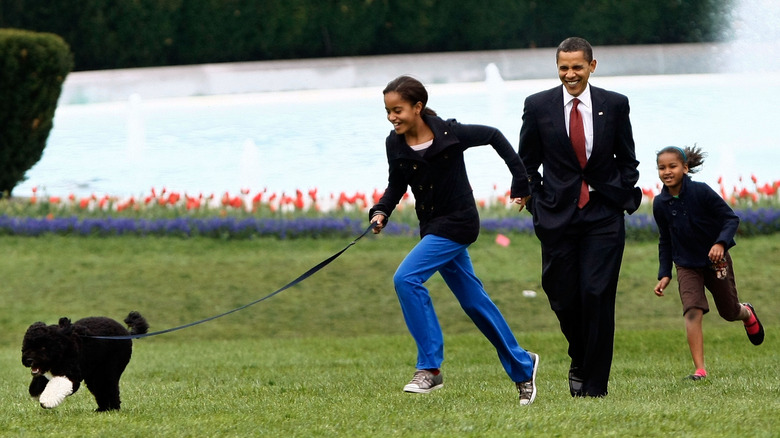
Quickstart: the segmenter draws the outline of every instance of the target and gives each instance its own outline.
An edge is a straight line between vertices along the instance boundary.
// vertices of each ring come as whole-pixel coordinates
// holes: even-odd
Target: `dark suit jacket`
[[[639,207],[642,192],[636,185],[639,175],[629,114],[630,110],[628,97],[590,85],[593,110],[593,145],[592,152],[584,169],[580,166],[566,130],[562,85],[530,96],[525,101],[519,145],[519,153],[528,172],[532,195],[528,208],[533,215],[536,232],[540,239],[560,233],[570,222],[576,210],[582,178],[616,211],[632,213]]]

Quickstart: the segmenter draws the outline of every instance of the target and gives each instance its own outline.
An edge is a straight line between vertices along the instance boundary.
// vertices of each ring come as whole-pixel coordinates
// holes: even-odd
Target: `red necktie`
[[[575,98],[573,104],[570,115],[570,139],[575,153],[582,168],[584,168],[587,162],[586,147],[584,128],[582,117],[578,109],[579,100]],[[589,193],[588,184],[583,180],[581,186],[580,195],[578,203],[578,208],[582,208],[589,202]]]

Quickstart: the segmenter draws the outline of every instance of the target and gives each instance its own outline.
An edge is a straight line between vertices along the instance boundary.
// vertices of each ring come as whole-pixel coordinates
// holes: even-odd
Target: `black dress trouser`
[[[571,359],[571,366],[583,380],[583,395],[598,397],[607,395],[613,352],[615,324],[615,302],[618,280],[625,243],[625,225],[623,212],[610,207],[601,197],[593,193],[590,202],[582,209],[576,211],[570,225],[551,242],[542,242],[542,285],[552,308],[558,318],[562,332],[569,343],[568,353]]]

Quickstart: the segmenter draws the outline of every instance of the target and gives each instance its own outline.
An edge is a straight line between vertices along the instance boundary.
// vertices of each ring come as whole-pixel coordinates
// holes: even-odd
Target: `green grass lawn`
[[[767,329],[766,343],[756,348],[749,343],[740,324],[723,322],[714,310],[705,317],[705,348],[710,377],[701,383],[682,380],[693,369],[685,338],[679,300],[673,287],[663,299],[653,296],[657,266],[656,242],[631,242],[627,245],[618,296],[616,346],[609,397],[600,400],[572,399],[568,394],[566,345],[539,284],[540,262],[538,241],[529,235],[510,235],[513,244],[506,248],[493,243],[494,236],[486,234],[470,250],[476,270],[524,347],[541,355],[536,403],[527,407],[518,406],[515,388],[505,375],[491,346],[477,331],[437,275],[429,283],[446,338],[445,388],[429,395],[406,394],[400,390],[414,372],[415,347],[405,327],[391,283],[392,272],[417,239],[383,236],[367,237],[306,282],[243,311],[188,329],[135,341],[134,356],[122,379],[122,411],[97,414],[92,396],[84,387],[54,410],[44,410],[28,397],[29,371],[20,364],[21,339],[28,324],[40,320],[54,324],[59,317],[109,316],[121,320],[131,310],[139,310],[155,331],[202,319],[251,302],[279,288],[349,242],[334,239],[220,241],[213,239],[141,238],[1,237],[0,290],[0,436],[112,436],[135,437],[172,436],[684,436],[777,436],[780,386],[778,339],[773,328],[779,321],[780,301],[775,285],[779,273],[780,235],[741,240],[732,251],[741,298],[754,304]],[[539,292],[535,299],[521,296],[525,288]]]

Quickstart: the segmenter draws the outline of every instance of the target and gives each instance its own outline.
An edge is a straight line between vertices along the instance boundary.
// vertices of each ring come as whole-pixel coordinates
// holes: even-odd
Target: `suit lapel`
[[[579,162],[570,140],[566,127],[563,100],[563,90],[562,85],[550,90],[551,96],[548,108],[553,125],[554,131],[557,137],[557,144],[564,145],[565,153],[571,160],[579,166]]]
[[[593,121],[593,144],[591,154],[592,157],[598,153],[603,146],[601,142],[605,128],[606,122],[606,112],[607,108],[606,101],[606,94],[602,92],[604,90],[591,86],[592,113]]]

